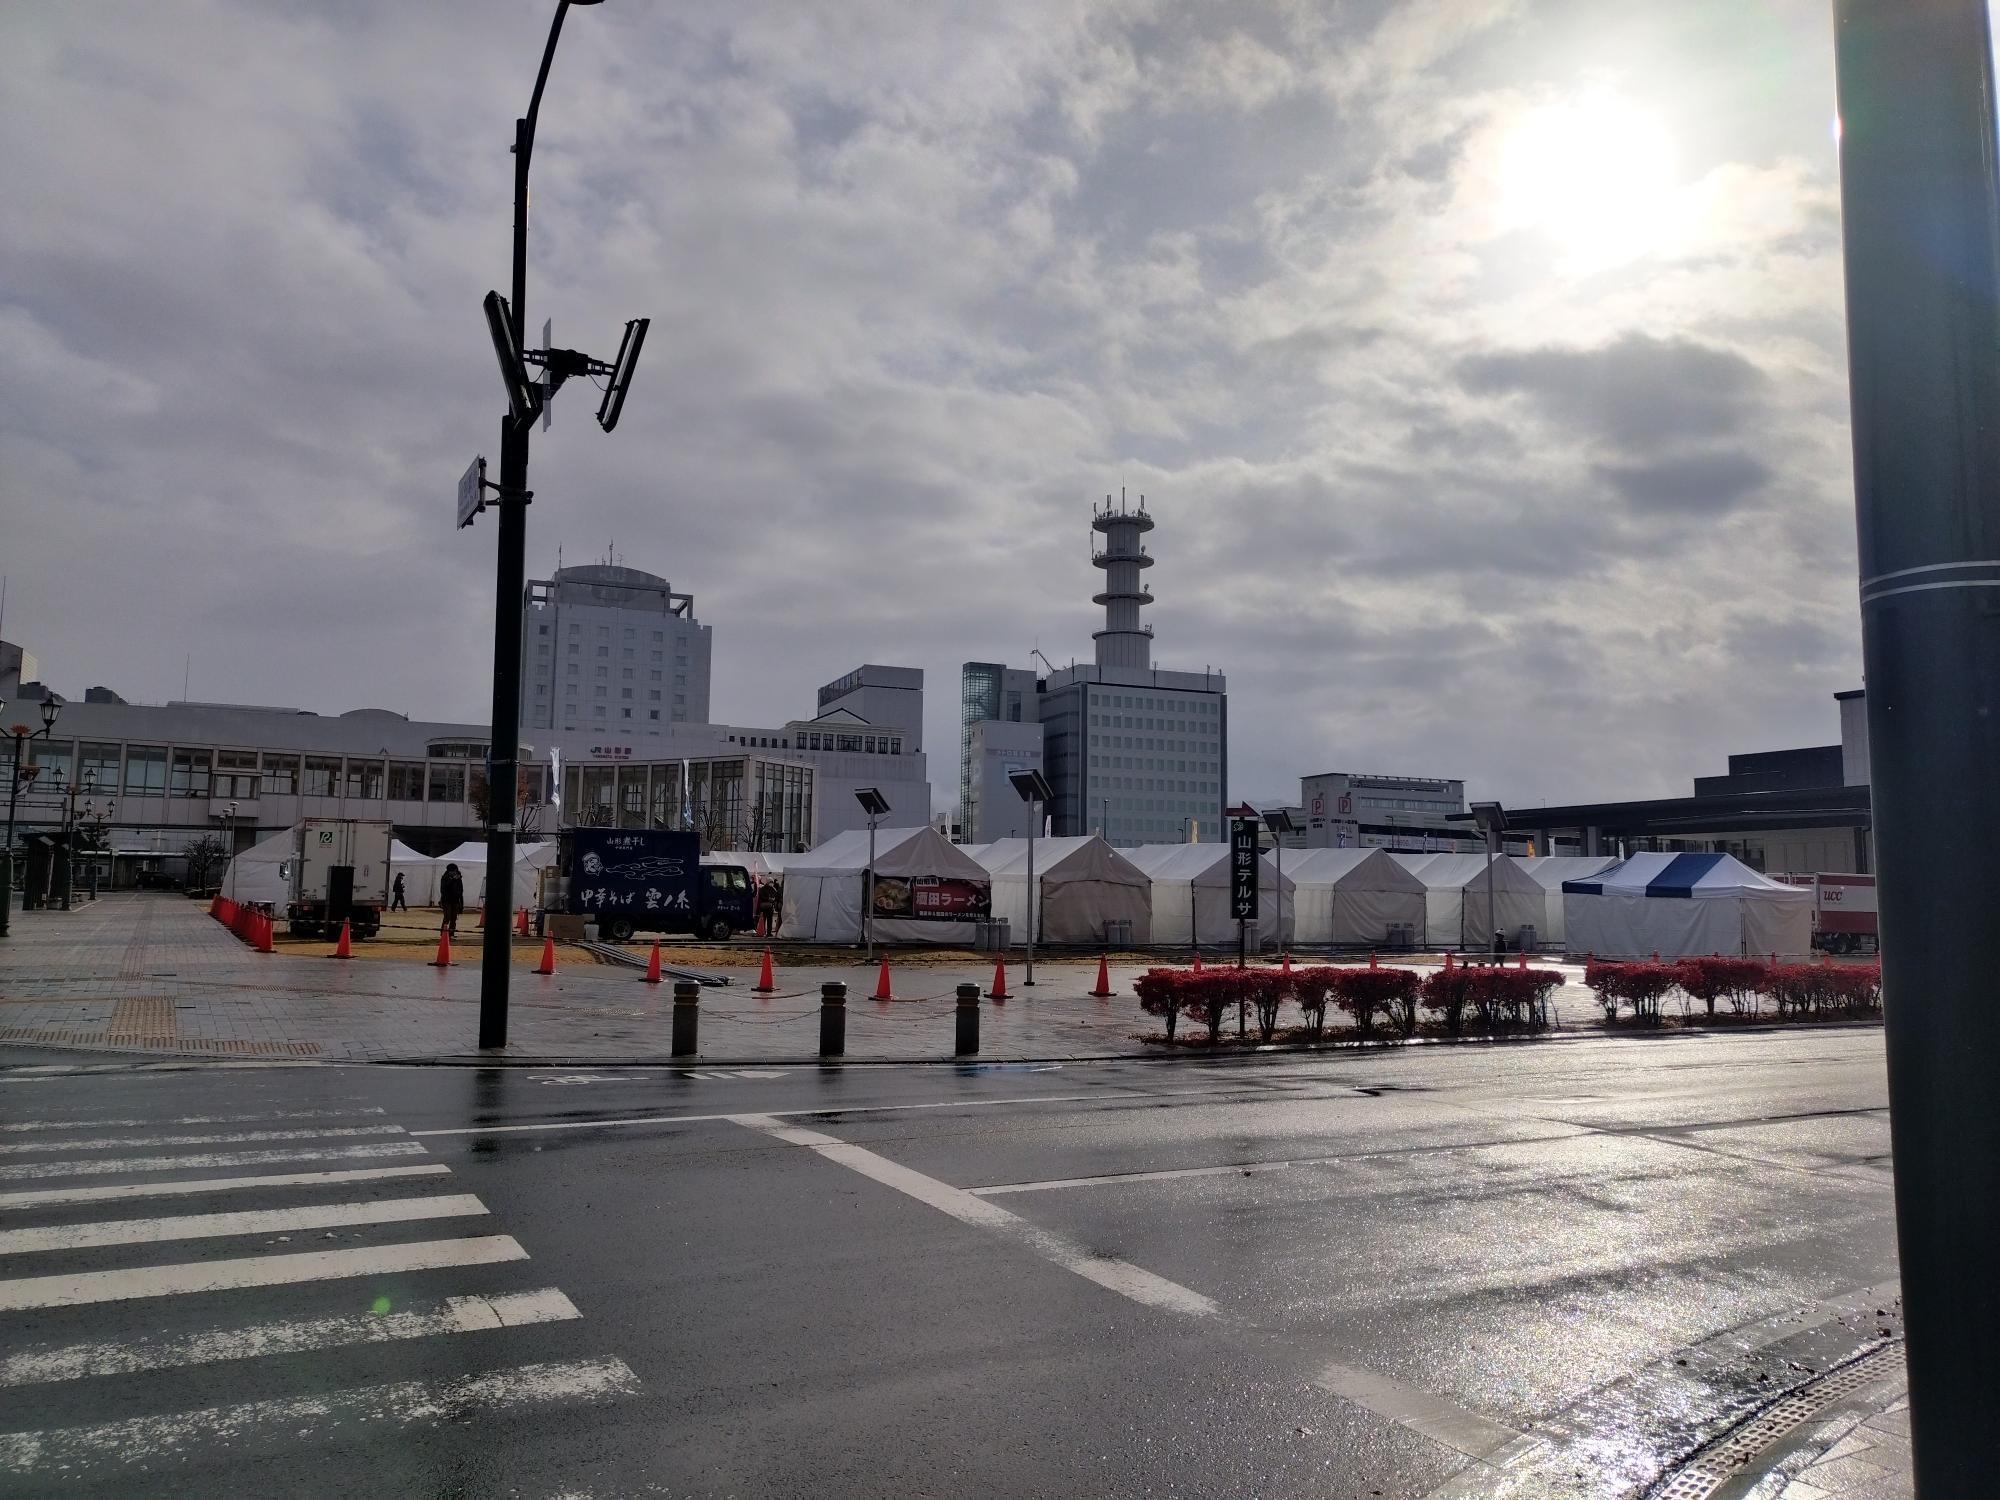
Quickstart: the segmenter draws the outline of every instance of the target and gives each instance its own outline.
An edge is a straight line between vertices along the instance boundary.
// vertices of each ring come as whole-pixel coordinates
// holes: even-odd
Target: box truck
[[[1824,873],[1813,876],[1815,919],[1813,945],[1834,954],[1879,952],[1876,877],[1872,874]]]
[[[719,941],[755,927],[754,892],[748,868],[739,864],[701,863],[699,837],[690,832],[604,828],[571,828],[560,834],[559,863],[561,884],[556,904],[569,914],[594,918],[601,938],[620,943],[639,931],[693,934]]]
[[[376,935],[388,898],[393,825],[386,820],[307,818],[295,827],[292,853],[279,869],[287,894],[287,931],[294,936],[336,936],[343,920],[349,921],[352,936],[360,940]]]

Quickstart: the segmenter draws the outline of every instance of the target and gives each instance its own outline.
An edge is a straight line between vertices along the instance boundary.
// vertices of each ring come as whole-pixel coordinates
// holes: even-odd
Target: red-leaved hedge
[[[1636,1018],[1657,1020],[1662,999],[1677,989],[1687,1003],[1700,1000],[1712,1017],[1717,999],[1726,999],[1738,1015],[1757,1008],[1760,998],[1769,998],[1781,1019],[1810,1016],[1816,1018],[1877,1014],[1881,1008],[1881,977],[1879,964],[1777,963],[1748,958],[1715,956],[1686,958],[1672,963],[1590,961],[1584,982],[1596,992],[1608,1020],[1615,1019],[1621,1006],[1629,1006]]]

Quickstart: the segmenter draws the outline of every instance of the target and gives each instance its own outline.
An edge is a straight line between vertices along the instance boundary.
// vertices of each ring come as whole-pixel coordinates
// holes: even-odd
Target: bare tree
[[[190,841],[183,849],[189,888],[199,890],[207,886],[210,874],[219,870],[225,861],[225,849],[221,839],[211,834],[205,834]]]

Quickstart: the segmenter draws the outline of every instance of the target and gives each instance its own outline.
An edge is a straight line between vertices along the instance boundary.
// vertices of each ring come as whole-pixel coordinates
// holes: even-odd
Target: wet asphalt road
[[[555,1495],[1600,1495],[1641,1487],[1732,1417],[1895,1330],[1887,1116],[1879,1029],[1453,1048],[1214,1064],[727,1070],[176,1067],[6,1054],[0,1104],[0,1493]]]

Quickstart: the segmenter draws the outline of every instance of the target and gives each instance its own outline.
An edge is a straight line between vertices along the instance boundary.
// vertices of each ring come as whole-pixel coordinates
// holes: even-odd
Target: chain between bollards
[[[839,981],[828,981],[821,984],[821,1003],[819,1055],[823,1058],[837,1058],[844,1055],[845,1039],[847,984]]]
[[[961,1056],[978,1054],[980,1047],[980,986],[976,983],[961,983],[956,986],[956,1037],[955,1054]]]
[[[675,980],[673,988],[673,1001],[671,1043],[671,1054],[676,1057],[693,1056],[698,1053],[699,1010],[701,987],[697,981]]]

